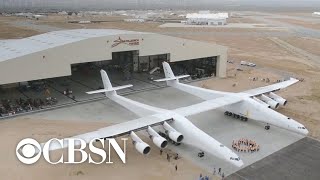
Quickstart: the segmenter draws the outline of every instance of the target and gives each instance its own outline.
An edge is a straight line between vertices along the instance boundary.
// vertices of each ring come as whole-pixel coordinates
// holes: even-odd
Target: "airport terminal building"
[[[157,67],[161,67],[161,62],[168,61],[173,65],[175,73],[180,74],[186,73],[203,76],[211,76],[226,77],[227,48],[216,44],[194,41],[152,33],[138,32],[110,29],[77,29],[73,30],[55,31],[22,39],[10,40],[0,40],[0,86],[12,85],[18,83],[72,75],[73,71],[78,69],[79,66],[88,66],[91,62],[95,65],[103,67],[108,65],[120,68],[125,76],[129,76],[133,73],[139,73],[148,72]]]

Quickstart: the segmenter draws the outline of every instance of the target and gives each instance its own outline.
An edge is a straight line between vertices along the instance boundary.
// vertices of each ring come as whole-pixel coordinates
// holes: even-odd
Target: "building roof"
[[[56,47],[75,42],[91,38],[98,37],[117,35],[126,34],[145,34],[147,33],[130,31],[111,29],[76,29],[74,30],[70,30],[54,31],[26,38],[20,39],[4,40],[0,40],[0,62],[33,53]]]
[[[228,18],[228,13],[215,13],[207,14],[199,13],[201,14],[197,13],[193,13],[191,14],[187,14],[186,17],[188,19],[224,19]]]

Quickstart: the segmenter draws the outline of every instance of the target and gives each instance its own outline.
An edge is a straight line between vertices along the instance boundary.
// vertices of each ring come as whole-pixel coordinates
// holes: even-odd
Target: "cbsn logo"
[[[88,161],[88,163],[98,164],[107,163],[112,163],[110,151],[112,146],[119,157],[123,163],[126,163],[126,144],[127,138],[120,138],[123,142],[123,151],[120,147],[116,140],[112,138],[104,140],[102,139],[93,139],[88,143],[89,147],[90,153],[88,153],[84,150],[87,144],[84,140],[76,138],[59,139],[55,138],[51,139],[45,143],[41,144],[35,140],[31,138],[26,138],[19,142],[16,148],[16,156],[22,163],[27,164],[33,164],[39,160],[42,154],[47,162],[51,164],[67,163],[68,164],[79,164]],[[67,147],[67,151],[68,155],[67,161],[65,161],[62,153],[60,159],[54,162],[50,159],[50,151],[54,149],[59,149]],[[92,154],[100,155],[101,160],[97,162],[92,159]],[[75,152],[81,153],[81,160],[76,162],[75,158]],[[108,157],[107,161],[107,154],[104,148],[105,146],[105,142],[108,142]],[[103,147],[100,148],[95,145],[99,144]]]

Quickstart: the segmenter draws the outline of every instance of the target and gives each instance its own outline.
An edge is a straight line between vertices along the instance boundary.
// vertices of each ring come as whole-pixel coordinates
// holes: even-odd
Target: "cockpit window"
[[[304,127],[298,127],[298,129],[307,129]]]
[[[240,161],[240,157],[235,158],[231,157],[230,156],[230,160],[233,160]]]

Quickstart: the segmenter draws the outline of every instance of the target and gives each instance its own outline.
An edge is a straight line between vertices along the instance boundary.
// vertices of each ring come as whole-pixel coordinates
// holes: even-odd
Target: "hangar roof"
[[[225,19],[229,17],[228,14],[229,13],[209,13],[205,14],[197,13],[190,13],[192,14],[187,14],[186,17],[188,19]]]
[[[55,31],[42,34],[22,39],[4,40],[0,40],[0,62],[10,59],[15,58],[47,49],[63,45],[91,38],[98,37],[115,35],[128,34],[145,34],[147,33],[130,31],[111,29],[76,29],[74,30],[69,30]]]

